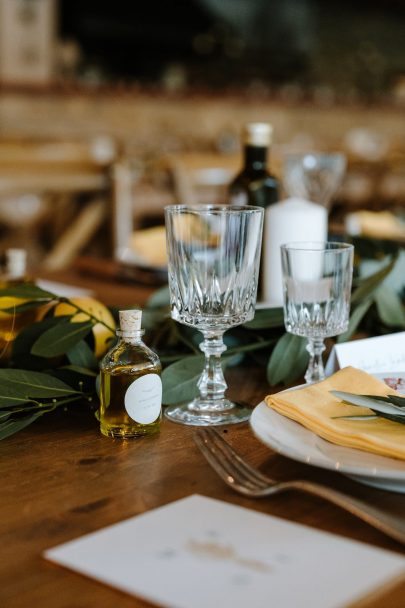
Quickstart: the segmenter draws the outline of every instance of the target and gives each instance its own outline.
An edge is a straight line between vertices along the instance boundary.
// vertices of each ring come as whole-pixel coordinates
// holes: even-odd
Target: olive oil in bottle
[[[6,361],[10,360],[13,343],[16,337],[20,331],[37,320],[38,309],[34,310],[26,310],[22,312],[18,312],[18,307],[24,304],[26,300],[12,296],[0,296],[0,359]],[[11,248],[6,250],[5,255],[5,273],[0,276],[0,288],[3,289],[11,288],[28,283],[32,283],[31,279],[27,277],[26,271],[27,263],[27,252],[23,249]]]
[[[120,320],[120,328],[117,332],[118,342],[105,356],[100,365],[101,374],[100,403],[99,417],[101,433],[106,436],[120,438],[132,438],[147,435],[151,435],[159,431],[162,414],[162,399],[161,366],[158,356],[142,342],[141,318],[142,312],[138,310],[125,310],[119,312]]]

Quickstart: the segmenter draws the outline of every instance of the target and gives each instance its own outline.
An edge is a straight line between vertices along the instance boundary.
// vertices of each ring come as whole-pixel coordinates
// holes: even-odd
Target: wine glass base
[[[248,407],[225,399],[218,402],[204,402],[199,399],[196,399],[192,402],[168,406],[165,411],[165,417],[173,422],[186,425],[197,426],[213,426],[234,424],[244,422],[250,418],[252,410]]]

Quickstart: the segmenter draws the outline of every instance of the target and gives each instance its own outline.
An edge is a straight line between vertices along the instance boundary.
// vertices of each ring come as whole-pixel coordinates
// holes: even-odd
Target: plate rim
[[[372,479],[384,479],[401,482],[405,482],[405,461],[375,454],[374,453],[338,445],[324,439],[315,433],[299,423],[284,416],[272,409],[262,400],[253,410],[249,422],[251,428],[255,436],[269,448],[284,456],[311,466],[315,466],[336,472]],[[276,437],[270,435],[271,443],[267,435],[258,428],[258,419],[263,417],[264,413],[270,416],[274,416],[281,423],[286,422],[293,427],[297,426],[302,433],[316,439],[327,446],[334,446],[346,451],[352,450],[360,452],[369,456],[370,458],[375,457],[386,460],[389,466],[389,461],[404,463],[404,470],[396,470],[388,468],[382,468],[381,465],[370,465],[370,468],[365,468],[361,466],[342,463],[333,458],[325,452],[321,452],[319,456],[316,455],[309,461],[302,451],[292,449],[284,444]],[[405,372],[380,372],[388,377],[405,377]],[[296,390],[306,385],[300,385],[286,390]]]

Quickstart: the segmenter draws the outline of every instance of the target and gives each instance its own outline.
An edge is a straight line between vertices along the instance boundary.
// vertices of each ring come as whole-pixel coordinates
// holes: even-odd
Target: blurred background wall
[[[98,172],[102,167],[108,180],[115,161],[126,158],[131,166],[131,175],[137,186],[135,200],[139,210],[159,198],[158,207],[177,198],[167,159],[179,155],[205,154],[229,160],[228,166],[236,171],[240,162],[240,130],[244,123],[255,120],[272,122],[275,134],[271,165],[281,175],[284,154],[293,151],[343,151],[349,159],[347,176],[330,217],[339,221],[349,208],[404,210],[405,204],[405,3],[401,0],[205,0],[150,0],[146,2],[121,0],[0,0],[0,141],[85,141]],[[1,165],[8,152],[0,157],[0,196],[2,184]]]

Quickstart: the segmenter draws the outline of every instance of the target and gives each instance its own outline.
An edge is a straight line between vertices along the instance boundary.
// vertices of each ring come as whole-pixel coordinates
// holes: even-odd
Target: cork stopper
[[[246,124],[243,130],[242,137],[243,143],[246,145],[250,145],[260,147],[267,147],[271,145],[272,141],[273,128],[270,123],[258,122]]]
[[[27,256],[27,252],[23,249],[11,248],[6,250],[5,257],[6,255],[6,271],[9,276],[15,278],[20,278],[25,276],[26,272]]]
[[[137,309],[130,310],[119,310],[120,327],[122,332],[127,332],[129,333],[139,331],[141,328],[142,311]]]

